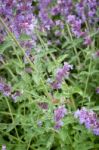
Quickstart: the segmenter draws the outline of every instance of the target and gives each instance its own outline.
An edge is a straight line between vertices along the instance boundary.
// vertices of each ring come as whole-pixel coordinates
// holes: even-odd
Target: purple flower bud
[[[99,57],[99,50],[96,51],[96,52],[92,54],[92,57],[95,59]]]
[[[54,118],[55,122],[57,122],[61,120],[67,113],[67,110],[64,105],[62,106],[60,106],[54,110]]]
[[[62,85],[62,81],[66,78],[68,78],[69,74],[71,69],[73,69],[73,66],[68,64],[69,63],[65,62],[62,68],[58,68],[56,72],[56,76],[54,81],[51,81],[50,79],[50,85],[51,85],[53,89],[60,89]]]
[[[41,109],[47,110],[48,108],[48,103],[44,102],[39,102],[38,105]]]
[[[54,118],[55,124],[54,128],[58,130],[59,129],[63,126],[63,124],[62,119],[63,119],[66,114],[67,116],[67,110],[63,104],[62,106],[60,106],[54,110]]]
[[[4,84],[3,91],[2,91],[5,96],[10,96],[11,92],[11,86],[10,86],[6,84]]]
[[[2,92],[4,87],[4,83],[0,82],[0,91]]]
[[[91,129],[95,135],[99,135],[99,119],[98,121],[97,116],[92,110],[88,110],[84,107],[82,108],[80,109],[82,110],[78,110],[74,113],[74,117],[79,119],[80,124],[84,124],[87,129]]]
[[[6,145],[2,145],[2,150],[6,150]]]
[[[11,31],[12,32],[13,32],[16,38],[19,39],[21,35],[21,34],[25,34],[30,36],[31,40],[35,34],[34,31],[35,25],[36,27],[37,21],[35,17],[34,17],[32,12],[32,8],[31,3],[32,5],[32,0],[30,0],[27,2],[22,1],[17,3],[17,1],[15,0],[5,0],[7,1],[1,0],[0,3],[0,13],[2,17],[5,21],[5,22]],[[1,32],[0,35],[0,42],[4,41],[3,40],[3,37],[1,36]],[[35,42],[32,42],[32,47],[33,47]],[[25,44],[25,41],[24,42]]]
[[[68,78],[69,74],[69,72],[73,67],[74,66],[70,65],[66,62],[65,61],[63,68],[61,68],[57,69],[56,75],[56,79],[59,83],[60,82],[65,78]]]
[[[55,44],[60,45],[61,44],[60,40],[56,40],[55,43]]]
[[[76,20],[75,15],[68,15],[67,20],[68,23],[73,24],[75,23],[75,18]]]
[[[0,62],[3,63],[4,59],[2,55],[0,53]]]
[[[92,42],[91,38],[88,36],[86,37],[85,37],[84,41],[84,45],[90,45]]]
[[[93,129],[93,133],[98,136],[99,136],[99,120],[97,123],[96,121],[95,127]]]
[[[99,87],[96,88],[96,93],[99,94]]]
[[[17,102],[17,98],[21,96],[21,92],[19,91],[14,92],[16,93],[11,94],[11,96],[14,102],[16,103]]]
[[[56,30],[55,33],[56,36],[60,36],[61,34],[62,33],[58,30]]]
[[[54,127],[57,131],[58,130],[63,126],[63,122],[62,121],[57,121],[59,122],[56,122]]]
[[[51,87],[54,89],[61,89],[61,83],[57,81],[55,81],[51,83]]]

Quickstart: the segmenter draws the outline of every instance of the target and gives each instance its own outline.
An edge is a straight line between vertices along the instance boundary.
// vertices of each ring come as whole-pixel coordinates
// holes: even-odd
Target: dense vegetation
[[[0,0],[0,149],[3,150],[80,150],[99,150],[99,4],[98,0]]]

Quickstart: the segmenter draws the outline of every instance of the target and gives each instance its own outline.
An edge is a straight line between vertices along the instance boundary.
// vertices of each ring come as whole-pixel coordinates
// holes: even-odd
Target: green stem
[[[24,144],[24,142],[14,136],[9,134],[10,133],[5,132],[0,129],[0,133],[1,132],[5,135],[7,135],[11,137],[12,139]]]
[[[86,81],[84,92],[83,97],[83,101],[86,95],[88,84],[90,78],[92,65],[92,58],[90,58],[90,61],[88,71],[88,75]],[[93,50],[94,48],[94,46],[92,42],[91,46]],[[83,106],[83,103],[82,104]]]
[[[13,46],[13,50],[14,50],[17,57],[21,65],[21,60],[18,54],[17,55],[17,51],[14,45]]]
[[[21,50],[28,61],[32,66],[34,69],[34,66],[33,66],[31,61],[26,54],[24,49],[23,49],[19,43],[16,39],[12,32],[10,32],[9,28],[7,26],[1,17],[0,16],[0,21],[5,28],[8,34],[11,38],[11,40],[12,38],[15,43],[20,49]]]
[[[13,124],[14,124],[14,120],[13,115],[11,110],[10,105],[7,98],[5,98],[6,100],[7,105],[12,119]],[[20,140],[17,129],[15,126],[15,131],[18,139]]]
[[[49,51],[47,46],[44,42],[42,38],[40,36],[37,30],[36,32],[37,36],[43,46],[46,50],[47,51]],[[49,54],[50,56],[56,65],[56,60],[54,55],[50,53]]]
[[[73,44],[73,40],[71,32],[68,24],[66,22],[68,32],[71,39],[71,41],[73,45],[74,51],[76,55],[79,67],[81,65],[80,61],[77,50],[74,44]]]
[[[36,71],[38,71],[35,67],[34,65],[29,58],[25,52],[25,50],[24,50],[16,39],[14,35],[13,36],[13,32],[12,34],[9,29],[6,25],[2,18],[0,16],[0,21],[5,28],[8,34],[11,38],[11,40],[12,38],[15,43],[20,49],[23,53],[27,60],[30,64],[32,68]],[[44,81],[41,79],[41,81],[45,91],[45,95],[50,99],[49,94],[45,85]]]
[[[74,110],[76,110],[76,105],[72,95],[71,96],[71,100]],[[66,82],[65,83],[65,84],[68,90],[68,86]]]

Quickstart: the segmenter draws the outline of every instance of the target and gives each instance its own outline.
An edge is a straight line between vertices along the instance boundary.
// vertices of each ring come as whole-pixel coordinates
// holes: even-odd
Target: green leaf
[[[99,111],[99,106],[94,106],[96,107],[92,107],[92,110],[97,111]]]
[[[54,141],[54,135],[52,134],[49,138],[46,146],[48,149],[51,148],[52,145]]]
[[[30,36],[29,36],[25,34],[21,34],[20,39],[20,40],[24,41],[29,40],[31,40]]]
[[[64,61],[64,59],[68,57],[68,54],[63,54],[65,55],[60,56],[58,60],[57,61],[58,63],[62,63],[60,62]]]
[[[9,41],[5,41],[4,43],[0,45],[0,54],[3,54],[4,51],[11,47],[12,47],[12,41],[10,39]]]

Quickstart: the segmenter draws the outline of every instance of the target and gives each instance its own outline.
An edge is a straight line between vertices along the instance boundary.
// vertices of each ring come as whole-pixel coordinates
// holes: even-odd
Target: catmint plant
[[[66,110],[65,106],[60,106],[54,110],[54,118],[55,124],[54,128],[56,129],[60,129],[63,125],[62,117],[63,119],[66,114],[67,116],[67,108]]]

